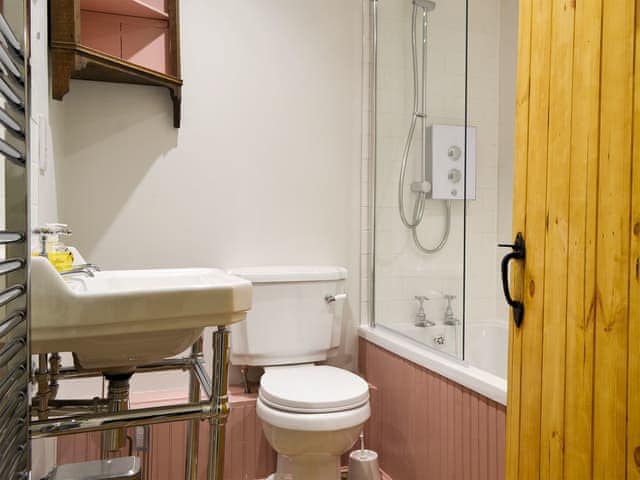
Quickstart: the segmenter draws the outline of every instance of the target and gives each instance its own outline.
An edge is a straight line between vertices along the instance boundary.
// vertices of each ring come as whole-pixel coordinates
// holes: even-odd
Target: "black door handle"
[[[507,247],[514,250],[503,257],[501,264],[502,282],[505,299],[509,305],[513,309],[514,317],[514,322],[517,328],[521,326],[524,314],[524,307],[523,303],[512,298],[509,285],[509,264],[511,260],[524,260],[526,257],[526,252],[524,239],[520,231],[516,236],[514,244],[499,244],[499,247]]]

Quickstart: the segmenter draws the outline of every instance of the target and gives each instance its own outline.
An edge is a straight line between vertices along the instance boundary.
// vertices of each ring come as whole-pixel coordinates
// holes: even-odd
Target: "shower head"
[[[436,3],[430,0],[413,0],[413,3],[416,7],[423,8],[428,12],[433,11],[436,7]]]

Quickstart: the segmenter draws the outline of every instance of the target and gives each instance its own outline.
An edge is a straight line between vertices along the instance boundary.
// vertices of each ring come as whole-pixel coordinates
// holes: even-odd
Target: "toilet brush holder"
[[[348,480],[380,480],[380,475],[378,458],[378,454],[372,450],[362,449],[352,451],[349,457],[349,469]]]

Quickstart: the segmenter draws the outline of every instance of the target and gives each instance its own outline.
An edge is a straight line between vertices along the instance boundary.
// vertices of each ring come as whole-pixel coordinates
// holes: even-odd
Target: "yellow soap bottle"
[[[73,268],[73,256],[72,252],[65,248],[64,250],[58,251],[50,251],[47,253],[47,257],[57,271],[61,272],[69,270]]]

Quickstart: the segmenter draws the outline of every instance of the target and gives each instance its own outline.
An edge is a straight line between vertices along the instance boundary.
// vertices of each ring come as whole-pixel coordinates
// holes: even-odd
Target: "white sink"
[[[176,355],[188,348],[202,333],[204,327],[229,325],[245,319],[247,310],[251,308],[251,283],[217,269],[169,269],[96,272],[95,277],[59,275],[47,259],[33,256],[31,278],[32,296],[31,344],[33,353],[60,352],[74,352],[79,363],[84,368],[107,370],[129,369],[133,366],[156,361]]]

